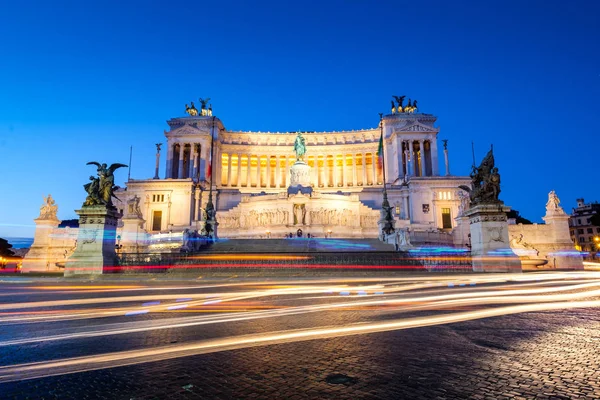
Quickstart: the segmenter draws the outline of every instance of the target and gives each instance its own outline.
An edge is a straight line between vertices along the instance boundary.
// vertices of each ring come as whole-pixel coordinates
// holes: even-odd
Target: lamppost
[[[394,232],[394,222],[390,206],[387,195],[386,183],[385,164],[385,160],[383,146],[383,113],[379,113],[380,119],[380,141],[378,150],[380,154],[382,161],[383,189],[383,195],[382,208],[384,212],[384,225],[382,230],[384,234],[390,234]]]
[[[210,221],[214,220],[215,216],[215,210],[214,205],[212,199],[212,193],[214,170],[213,166],[214,154],[214,135],[215,115],[212,118],[211,143],[211,150],[210,167],[211,171],[210,178],[209,197],[206,206],[206,217],[205,229],[207,236],[212,237],[213,227]],[[216,220],[212,222],[216,225]]]

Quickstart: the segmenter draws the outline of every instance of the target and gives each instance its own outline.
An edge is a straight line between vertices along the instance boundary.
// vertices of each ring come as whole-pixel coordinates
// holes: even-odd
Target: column
[[[165,179],[172,178],[172,168],[174,149],[174,144],[172,144],[168,143],[167,155],[166,160],[167,158],[166,172]]]
[[[313,187],[318,187],[318,156],[316,155],[314,156],[313,157],[313,166],[311,172],[311,182],[313,185]]]
[[[362,168],[363,176],[362,185],[363,187],[367,185],[367,176],[366,157],[366,153],[364,152],[362,152]]]
[[[315,167],[317,170],[315,184],[315,186],[317,189],[322,181],[322,171],[320,167],[319,166],[320,154],[319,154],[315,156]]]
[[[402,193],[402,199],[403,215],[403,219],[407,219],[408,220],[410,219],[408,207],[408,194],[406,193]]]
[[[420,145],[420,155],[421,155],[420,159],[421,175],[422,177],[426,176],[426,166],[425,157],[424,140],[422,139],[419,141]]]
[[[430,142],[431,146],[431,153],[430,151],[431,156],[432,176],[439,176],[439,172],[438,153],[437,142],[437,138],[435,138]]]
[[[183,166],[185,143],[180,143],[179,157],[178,172],[178,178],[181,179],[183,178]]]
[[[340,169],[341,167],[340,176],[341,182],[339,182],[343,187],[346,186],[347,186],[345,170],[346,165],[346,158],[345,154],[342,154],[341,164]]]
[[[288,156],[284,156],[284,163],[285,161],[284,171],[286,179],[285,180],[285,187],[288,188],[290,184],[290,178],[289,165],[289,161]]]
[[[409,139],[408,144],[409,142],[410,160],[410,175],[412,176],[416,176],[416,168],[414,149],[414,141]]]
[[[198,176],[199,178],[199,167],[200,149],[199,144],[195,144],[193,145],[194,155],[194,160],[193,164],[192,177],[195,180]]]
[[[251,187],[251,155],[249,154],[246,155],[247,159],[247,163],[246,180],[246,187],[249,188]]]
[[[330,169],[328,161],[329,161],[328,156],[326,153],[324,156],[324,173],[325,177],[324,182],[324,186],[325,188],[328,187],[329,183]]]
[[[402,159],[403,161],[403,152],[402,145],[403,141],[401,140],[399,136],[397,136],[396,139],[397,140],[396,145],[396,152],[397,156],[395,161],[396,163],[397,178],[401,179],[404,175],[403,164]]]
[[[269,188],[271,187],[271,158],[269,154],[266,159],[266,187]]]
[[[333,170],[333,184],[336,189],[338,186],[338,177],[339,175],[337,169],[337,155],[334,155],[333,158],[333,166],[332,164]]]
[[[352,165],[353,177],[352,184],[353,182],[353,187],[356,187],[357,185],[357,159],[356,154],[354,151],[352,154]]]
[[[192,221],[199,220],[198,216],[199,206],[200,196],[201,192],[199,188],[200,187],[196,187],[194,201],[194,210],[193,208],[191,217]]]
[[[194,174],[193,175],[193,171],[195,160],[195,156],[194,145],[192,142],[190,145],[190,149],[188,161],[188,178],[193,178]]]
[[[211,173],[214,177],[214,179],[211,178],[211,182],[216,186],[220,186],[222,181],[223,168],[222,161],[222,150],[215,144],[214,152],[213,169]]]
[[[276,182],[275,186],[276,188],[280,188],[281,186],[281,171],[280,156],[278,155],[274,158],[276,159],[276,163],[275,178]]]
[[[446,171],[445,175],[448,176],[450,175],[449,162],[448,152],[447,148],[444,149],[445,167],[445,171]]]
[[[373,175],[372,181],[372,185],[376,185],[377,183],[377,170],[376,153],[373,152],[372,155],[371,160],[372,158],[372,177]]]
[[[233,154],[229,153],[227,155],[227,161],[228,159],[227,166],[227,177],[226,184],[228,187],[231,186],[231,179],[232,161],[232,155]]]
[[[159,173],[160,155],[160,144],[158,144],[157,147],[156,159],[155,170],[155,175],[153,179],[160,179],[159,177]]]
[[[239,152],[237,155],[237,160],[238,164],[237,169],[237,178],[236,185],[238,188],[241,187],[241,155]]]
[[[259,155],[257,155],[257,186],[255,187],[260,188],[261,186],[261,156]]]

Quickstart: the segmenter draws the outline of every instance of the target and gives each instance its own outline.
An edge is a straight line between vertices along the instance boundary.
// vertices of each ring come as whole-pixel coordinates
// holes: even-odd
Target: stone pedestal
[[[213,240],[217,240],[218,236],[218,226],[219,224],[216,219],[212,218],[214,219],[209,219],[205,221],[205,224],[210,226],[210,232],[208,233],[208,237]]]
[[[37,218],[35,220],[36,228],[34,236],[34,241],[28,253],[24,258],[21,271],[24,273],[31,272],[48,272],[61,271],[55,264],[55,260],[51,253],[51,240],[50,235],[55,228],[57,228],[61,221],[56,218]]]
[[[570,235],[569,224],[569,216],[560,208],[553,210],[547,208],[546,215],[542,218],[546,224],[550,228],[548,232],[548,239],[552,244],[552,249],[545,254],[548,261],[548,265],[553,268],[562,269],[584,270],[582,254],[575,250],[573,242]]]
[[[145,221],[141,216],[127,216],[122,218],[123,224],[121,235],[120,245],[122,246],[121,251],[128,253],[137,253],[145,251],[147,248],[147,232],[142,228]]]
[[[116,268],[108,268],[118,266],[118,259],[115,251],[117,222],[120,216],[115,207],[99,206],[85,206],[75,212],[80,216],[79,221],[79,231],[77,241],[77,246],[75,251],[67,261],[65,269],[65,276],[101,274],[106,273],[115,272]]]
[[[508,226],[506,214],[511,208],[500,204],[482,204],[471,208],[463,214],[469,218],[471,239],[471,250],[473,271],[478,272],[522,272],[521,263],[518,257],[510,247],[508,232]]]
[[[470,233],[470,229],[469,218],[463,215],[456,218],[455,217],[456,225],[452,232],[453,243],[455,247],[462,248],[467,248],[470,243],[469,235]]]
[[[311,180],[310,171],[311,169],[309,165],[302,161],[296,161],[292,166],[290,170],[290,184],[288,188],[288,194],[290,195],[299,193],[310,195],[312,194]]]

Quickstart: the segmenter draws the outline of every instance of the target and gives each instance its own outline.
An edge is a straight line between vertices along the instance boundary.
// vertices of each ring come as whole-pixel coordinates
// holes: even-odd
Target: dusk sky
[[[185,115],[185,104],[209,96],[215,113],[229,130],[274,131],[314,130],[319,131],[347,130],[377,127],[379,112],[388,113],[392,94],[418,99],[420,111],[438,116],[439,139],[448,139],[452,175],[468,175],[472,161],[471,144],[473,140],[478,163],[493,143],[502,182],[501,199],[533,221],[542,222],[548,191],[555,190],[568,214],[579,196],[589,201],[600,200],[597,177],[600,94],[600,1],[544,1],[478,1],[394,2],[326,1],[221,2],[3,1],[0,6],[0,89],[0,168],[3,188],[0,198],[0,237],[33,237],[34,223],[45,195],[51,193],[59,206],[58,218],[73,219],[86,196],[82,186],[97,169],[84,165],[89,161],[129,163],[129,148],[133,146],[132,178],[150,178],[154,175],[155,143],[166,142],[163,131],[169,118]],[[116,171],[117,184],[123,186],[128,170]],[[166,172],[163,153],[161,176]]]

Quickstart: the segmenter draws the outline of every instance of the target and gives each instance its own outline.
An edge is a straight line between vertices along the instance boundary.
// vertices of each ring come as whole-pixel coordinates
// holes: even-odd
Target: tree
[[[507,213],[507,218],[511,219],[511,217],[515,219],[517,224],[521,223],[524,224],[533,224],[531,221],[521,216],[518,210],[513,209]]]
[[[6,240],[2,238],[0,238],[0,257],[10,257],[14,256],[14,251],[10,250],[13,246]]]

